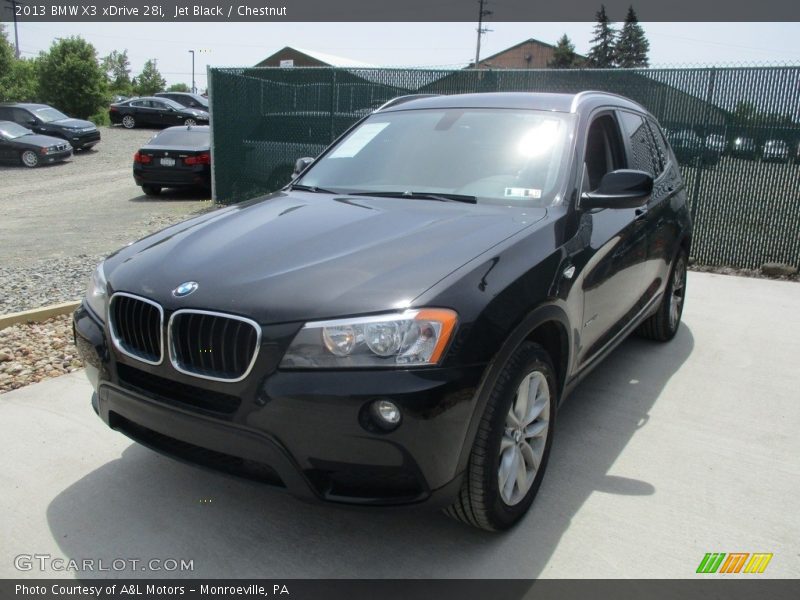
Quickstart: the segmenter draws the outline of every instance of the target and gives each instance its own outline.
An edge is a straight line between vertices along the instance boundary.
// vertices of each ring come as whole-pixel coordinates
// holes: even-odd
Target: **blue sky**
[[[115,49],[127,49],[135,74],[148,58],[157,58],[159,68],[169,83],[191,81],[191,59],[188,49],[209,51],[196,54],[196,80],[199,88],[205,88],[205,66],[250,66],[286,45],[316,50],[380,66],[463,66],[475,56],[475,23],[93,23],[23,23],[19,25],[21,48],[25,56],[31,56],[46,48],[58,37],[81,35],[95,45],[102,56]],[[650,62],[657,66],[752,64],[778,63],[800,65],[800,23],[642,23],[651,45]],[[553,43],[564,33],[568,34],[581,54],[589,50],[593,23],[491,23],[487,26],[493,30],[484,37],[481,55],[485,57],[530,37]]]

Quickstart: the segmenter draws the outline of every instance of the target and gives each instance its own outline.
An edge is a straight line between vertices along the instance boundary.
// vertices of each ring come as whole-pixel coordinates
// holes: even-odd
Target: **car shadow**
[[[122,558],[193,560],[193,571],[167,573],[170,577],[355,578],[535,578],[541,575],[567,529],[589,497],[597,493],[625,496],[648,496],[657,492],[650,482],[608,474],[637,431],[649,426],[649,414],[669,380],[691,354],[695,342],[688,326],[682,325],[674,341],[665,345],[632,338],[624,342],[599,368],[589,375],[558,413],[557,433],[546,477],[531,511],[517,527],[501,535],[473,529],[430,510],[402,508],[352,508],[302,502],[272,488],[174,461],[133,443],[118,457],[78,480],[52,500],[47,509],[48,524],[65,557],[111,560]],[[85,574],[81,576],[164,576],[164,572],[130,571]]]
[[[149,196],[143,193],[129,199],[130,202],[145,203],[150,203],[162,201],[211,201],[211,195],[209,191],[198,188],[163,188],[161,193],[155,196]]]
[[[53,168],[62,165],[69,164],[72,160],[72,156],[70,158],[56,162],[40,164],[33,168],[27,167],[21,164],[0,163],[0,171],[6,170],[23,171],[35,171],[40,169]]]

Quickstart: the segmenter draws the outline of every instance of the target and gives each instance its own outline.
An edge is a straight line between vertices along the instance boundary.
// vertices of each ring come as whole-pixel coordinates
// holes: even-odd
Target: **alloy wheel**
[[[184,125],[187,126],[194,126],[196,125],[196,121],[194,119],[190,118],[189,118],[185,120]]]
[[[686,262],[681,256],[675,266],[672,277],[672,285],[669,310],[669,323],[670,329],[674,330],[677,326],[681,316],[685,294],[686,272]]]
[[[498,471],[498,488],[503,502],[509,506],[516,505],[523,500],[532,486],[541,465],[546,445],[550,419],[550,392],[547,378],[543,372],[536,370],[526,375],[519,385],[506,418],[503,435],[501,440]]]
[[[22,153],[21,159],[24,165],[31,168],[36,167],[39,163],[39,159],[35,152],[28,150]]]
[[[122,119],[122,123],[125,128],[129,128],[130,129],[135,127],[135,120],[132,116],[128,115],[127,115]]]

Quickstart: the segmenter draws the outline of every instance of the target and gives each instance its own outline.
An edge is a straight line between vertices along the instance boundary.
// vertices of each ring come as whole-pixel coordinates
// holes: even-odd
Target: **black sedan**
[[[206,190],[210,189],[210,138],[208,126],[181,126],[167,128],[156,135],[134,155],[133,175],[137,185],[141,186],[145,194],[153,196],[159,194],[164,187],[198,187]]]
[[[121,124],[126,128],[131,129],[143,125],[162,127],[182,124],[186,125],[209,124],[209,112],[191,108],[187,108],[167,98],[151,97],[141,97],[109,105],[109,117],[113,124]]]
[[[164,453],[260,479],[306,498],[365,505],[429,503],[468,523],[489,530],[508,529],[528,511],[544,475],[562,401],[595,366],[632,332],[666,343],[679,332],[692,230],[685,189],[676,160],[655,119],[642,106],[616,95],[585,91],[579,94],[496,93],[394,99],[366,118],[316,158],[298,161],[298,177],[279,192],[179,223],[115,252],[97,267],[74,321],[76,342],[94,388],[93,409],[112,428]]]
[[[69,143],[59,138],[36,134],[28,129],[10,121],[0,121],[0,161],[15,164],[20,164],[32,168],[44,164],[52,163],[64,160],[72,155],[72,148]]]

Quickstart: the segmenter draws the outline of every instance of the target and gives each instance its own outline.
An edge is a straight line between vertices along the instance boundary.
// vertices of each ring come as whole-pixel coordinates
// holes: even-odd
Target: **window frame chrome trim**
[[[138,361],[154,366],[160,366],[164,361],[164,309],[160,304],[152,300],[137,295],[124,292],[115,292],[109,299],[106,312],[106,316],[110,337],[115,348],[124,355]],[[114,300],[119,296],[126,297],[147,303],[157,308],[159,312],[159,350],[160,352],[158,361],[151,361],[126,350],[121,344],[121,340],[115,330],[111,312]]]
[[[249,318],[237,315],[215,311],[196,309],[178,309],[171,314],[167,326],[167,349],[170,363],[175,370],[183,374],[201,379],[226,383],[235,383],[240,382],[247,378],[252,371],[254,367],[260,352],[262,335],[262,328],[257,322]],[[173,336],[173,322],[177,315],[186,314],[199,314],[226,318],[247,323],[255,329],[256,333],[256,344],[253,356],[245,372],[239,378],[222,378],[198,373],[184,369],[176,359]]]

